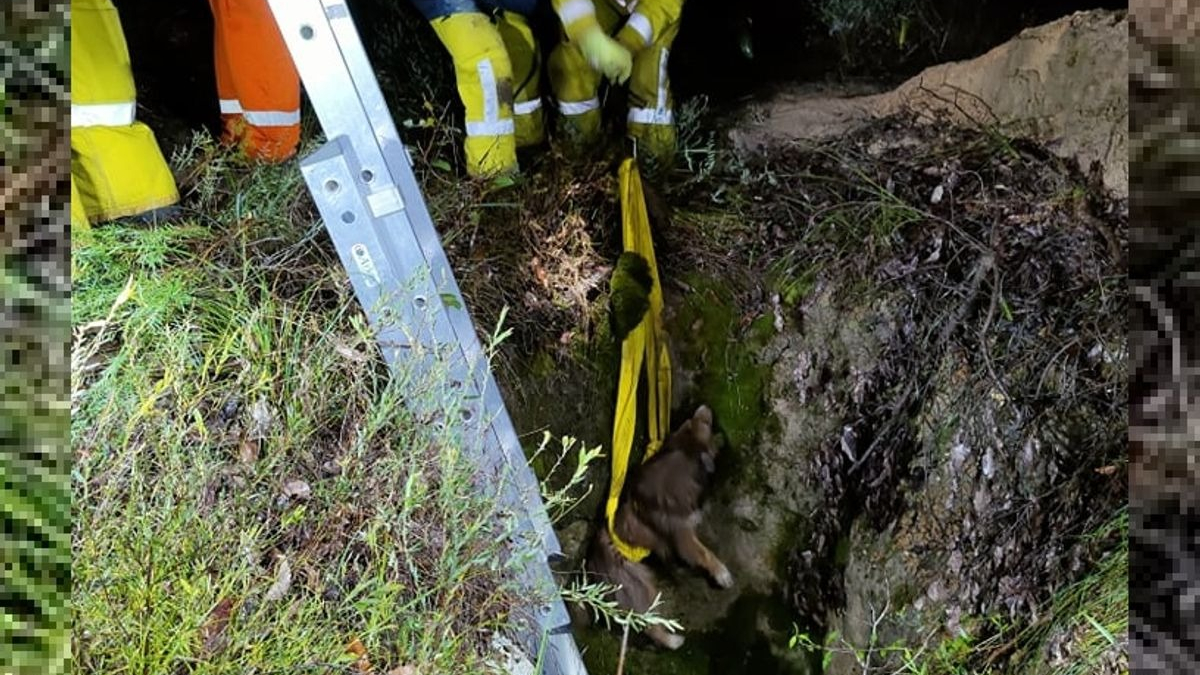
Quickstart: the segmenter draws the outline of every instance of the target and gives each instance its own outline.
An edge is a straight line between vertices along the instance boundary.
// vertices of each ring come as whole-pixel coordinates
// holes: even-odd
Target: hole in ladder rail
[[[469,408],[462,408],[460,412],[461,417],[465,422],[469,422],[473,419],[474,415],[473,411]]]
[[[302,25],[300,29],[300,34],[303,40],[311,40],[315,33],[314,29],[308,25]]]
[[[363,169],[360,175],[363,182],[368,184],[372,182],[374,178],[374,175],[372,171],[368,169]]]
[[[350,211],[346,211],[341,214],[341,219],[343,223],[349,224],[354,222],[356,218],[354,213]]]
[[[338,181],[334,179],[329,179],[323,184],[326,191],[330,193],[336,193],[340,189],[340,185]]]
[[[427,305],[427,300],[425,296],[421,295],[416,295],[413,300],[414,305],[419,309],[424,309]]]

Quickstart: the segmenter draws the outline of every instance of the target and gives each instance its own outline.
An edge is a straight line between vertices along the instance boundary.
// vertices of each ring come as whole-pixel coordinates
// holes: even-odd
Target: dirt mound
[[[835,92],[808,87],[788,91],[751,113],[749,121],[731,134],[736,144],[749,149],[795,139],[822,139],[842,134],[878,117],[906,110],[918,112],[924,121],[950,120],[956,123],[984,125],[1008,135],[1026,136],[1039,140],[1061,157],[1075,158],[1086,171],[1096,162],[1100,163],[1106,187],[1120,196],[1128,195],[1128,60],[1127,45],[1128,23],[1124,12],[1097,11],[1080,13],[1025,32],[974,60],[933,66],[890,92],[865,94],[856,90]]]

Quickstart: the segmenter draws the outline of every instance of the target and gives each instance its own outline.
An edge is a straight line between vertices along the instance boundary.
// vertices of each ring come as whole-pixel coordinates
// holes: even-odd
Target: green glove
[[[600,27],[595,27],[584,33],[579,42],[580,49],[588,62],[591,66],[611,81],[621,85],[630,78],[632,68],[632,56],[626,48],[610,37]]]

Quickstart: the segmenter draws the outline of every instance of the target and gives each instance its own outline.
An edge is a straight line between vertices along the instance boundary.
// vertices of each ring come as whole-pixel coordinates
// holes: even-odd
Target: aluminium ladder
[[[328,142],[301,161],[301,171],[356,294],[372,326],[385,361],[394,372],[402,367],[447,380],[453,392],[434,403],[407,402],[426,409],[414,411],[435,423],[459,425],[465,439],[482,437],[482,452],[474,458],[480,477],[499,486],[499,500],[516,519],[518,536],[530,539],[538,554],[524,565],[518,581],[528,598],[545,602],[525,609],[526,618],[511,637],[527,661],[522,670],[541,659],[543,675],[586,675],[549,562],[561,558],[561,549],[542,502],[537,480],[531,471],[492,374],[412,170],[411,159],[398,134],[345,0],[268,0]]]

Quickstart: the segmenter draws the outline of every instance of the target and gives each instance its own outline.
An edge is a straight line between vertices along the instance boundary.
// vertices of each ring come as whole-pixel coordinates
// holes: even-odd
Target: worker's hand
[[[583,34],[580,43],[580,48],[589,64],[612,82],[622,84],[629,79],[632,69],[632,56],[626,48],[610,37],[601,29],[597,27]]]

